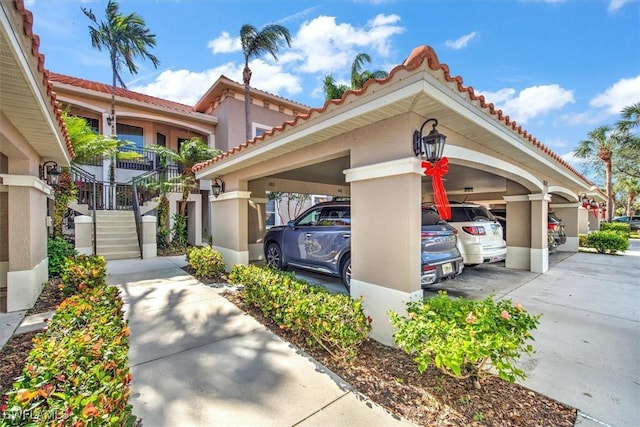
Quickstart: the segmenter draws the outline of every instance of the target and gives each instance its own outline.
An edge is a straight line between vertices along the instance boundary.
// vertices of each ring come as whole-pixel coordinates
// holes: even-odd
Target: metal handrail
[[[143,259],[143,241],[142,218],[138,197],[138,193],[136,184],[134,179],[132,180],[133,200],[133,210],[135,219],[137,236],[141,259]]]

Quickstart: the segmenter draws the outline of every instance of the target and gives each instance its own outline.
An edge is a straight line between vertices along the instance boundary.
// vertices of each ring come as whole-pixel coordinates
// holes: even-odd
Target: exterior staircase
[[[107,260],[139,258],[141,257],[138,241],[135,218],[133,211],[106,210],[96,211],[96,219],[97,255],[102,255]]]

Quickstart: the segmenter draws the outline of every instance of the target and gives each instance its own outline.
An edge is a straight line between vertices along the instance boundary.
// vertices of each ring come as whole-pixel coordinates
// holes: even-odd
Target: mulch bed
[[[401,350],[383,345],[373,340],[366,340],[361,347],[356,361],[352,364],[337,362],[324,351],[307,345],[303,337],[281,329],[258,310],[244,304],[238,292],[224,291],[223,295],[233,303],[251,315],[283,339],[302,350],[350,384],[357,393],[385,408],[391,413],[422,426],[450,426],[541,427],[573,427],[576,419],[577,411],[550,398],[518,385],[506,382],[496,377],[484,381],[482,390],[476,390],[470,381],[460,381],[443,374],[433,367],[421,375],[411,357]],[[26,358],[32,347],[34,332],[15,336],[0,351],[0,395],[4,396],[11,388],[16,377],[20,375]],[[53,281],[47,285],[30,314],[52,311],[63,299],[57,288],[57,283]],[[205,285],[220,282],[204,280]]]

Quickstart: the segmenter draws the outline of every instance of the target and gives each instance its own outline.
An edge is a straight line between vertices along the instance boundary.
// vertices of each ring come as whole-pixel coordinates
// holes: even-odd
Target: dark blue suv
[[[266,262],[269,267],[283,269],[289,266],[305,269],[341,278],[344,285],[349,289],[351,270],[350,226],[351,222],[350,201],[332,201],[318,204],[304,212],[296,219],[288,222],[287,226],[276,226],[269,229],[264,238],[264,250]],[[462,258],[456,244],[457,242],[456,230],[440,218],[436,210],[428,207],[422,207],[421,251],[422,271],[421,283],[423,287],[447,278],[453,278],[462,272],[463,267]]]

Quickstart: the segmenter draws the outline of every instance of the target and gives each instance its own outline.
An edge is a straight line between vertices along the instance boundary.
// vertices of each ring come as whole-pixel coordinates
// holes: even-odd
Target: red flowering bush
[[[410,302],[407,306],[408,316],[404,317],[394,312],[389,313],[392,325],[397,329],[393,337],[400,348],[413,355],[420,372],[424,372],[432,363],[444,372],[456,378],[473,378],[475,387],[479,388],[482,377],[488,375],[491,365],[502,379],[513,382],[518,378],[525,378],[524,372],[515,365],[515,360],[525,353],[533,354],[533,347],[526,341],[533,340],[530,331],[536,328],[539,322],[540,315],[534,316],[526,312],[519,303],[514,305],[510,300],[494,301],[491,295],[484,300],[476,301],[462,298],[450,299],[445,292],[440,292],[438,296],[422,301]]]
[[[60,287],[65,296],[72,295],[80,291],[104,286],[106,282],[106,261],[103,256],[78,255],[77,256],[66,258],[61,275],[61,280]]]
[[[129,330],[122,312],[122,304],[117,288],[104,286],[91,289],[66,299],[58,308],[47,330],[34,338],[34,347],[28,357],[21,376],[17,379],[0,414],[0,426],[14,426],[34,425],[133,426],[137,421],[128,402],[131,378],[128,363],[128,340]]]

